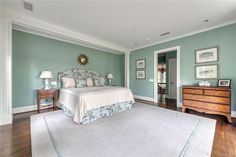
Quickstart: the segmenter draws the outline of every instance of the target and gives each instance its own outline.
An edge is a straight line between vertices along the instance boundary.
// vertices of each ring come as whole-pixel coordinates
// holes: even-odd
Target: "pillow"
[[[92,87],[93,86],[93,82],[92,78],[87,78],[86,83],[87,81],[87,87]]]
[[[102,77],[98,78],[94,78],[93,80],[94,84],[94,86],[104,86],[105,84],[105,79]]]
[[[63,88],[74,88],[76,84],[75,85],[75,81],[74,78],[64,77],[63,76],[62,81]]]
[[[75,79],[76,83],[76,87],[78,88],[82,88],[87,86],[87,83],[85,79]]]

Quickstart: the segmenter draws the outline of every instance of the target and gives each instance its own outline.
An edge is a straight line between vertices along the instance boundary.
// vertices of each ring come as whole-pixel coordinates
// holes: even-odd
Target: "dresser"
[[[186,86],[183,86],[182,91],[182,106],[183,104],[182,111],[185,112],[187,108],[188,109],[197,110],[195,111],[211,114],[216,114],[226,116],[229,122],[232,123],[231,114],[231,88],[208,87]]]

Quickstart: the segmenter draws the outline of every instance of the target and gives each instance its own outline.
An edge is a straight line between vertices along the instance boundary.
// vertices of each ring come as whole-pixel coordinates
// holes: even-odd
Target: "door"
[[[169,79],[168,83],[169,91],[168,89],[168,94],[170,99],[176,99],[177,97],[177,69],[176,58],[172,59],[169,59],[168,62],[169,63],[168,68],[168,78],[169,76],[168,81]]]

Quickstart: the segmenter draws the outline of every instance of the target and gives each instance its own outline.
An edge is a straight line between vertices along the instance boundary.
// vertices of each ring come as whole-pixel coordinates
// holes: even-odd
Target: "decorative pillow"
[[[78,88],[82,88],[87,86],[87,84],[86,79],[75,79],[76,83],[76,87]]]
[[[75,85],[75,81],[74,78],[64,77],[63,76],[62,81],[63,88],[74,88],[76,84]]]
[[[86,83],[87,81],[87,87],[92,87],[93,86],[93,82],[92,78],[87,78]]]
[[[102,77],[98,78],[94,78],[93,80],[94,84],[94,86],[104,86],[105,84],[105,79]]]

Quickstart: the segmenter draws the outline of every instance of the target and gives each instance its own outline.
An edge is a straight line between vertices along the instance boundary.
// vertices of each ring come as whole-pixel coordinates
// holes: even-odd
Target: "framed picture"
[[[142,69],[146,68],[146,59],[139,59],[141,60],[136,60],[136,69]]]
[[[217,62],[218,60],[218,51],[219,47],[212,47],[214,48],[210,48],[198,50],[195,51],[195,63],[197,64],[202,63]]]
[[[196,79],[204,79],[202,80],[209,79],[217,79],[218,77],[218,65],[216,64],[212,65],[206,65],[196,66],[195,69],[195,75]]]
[[[219,79],[218,82],[218,87],[226,87],[230,88],[231,82],[231,80],[229,79]]]
[[[136,70],[136,79],[146,79],[146,71],[144,70]]]

